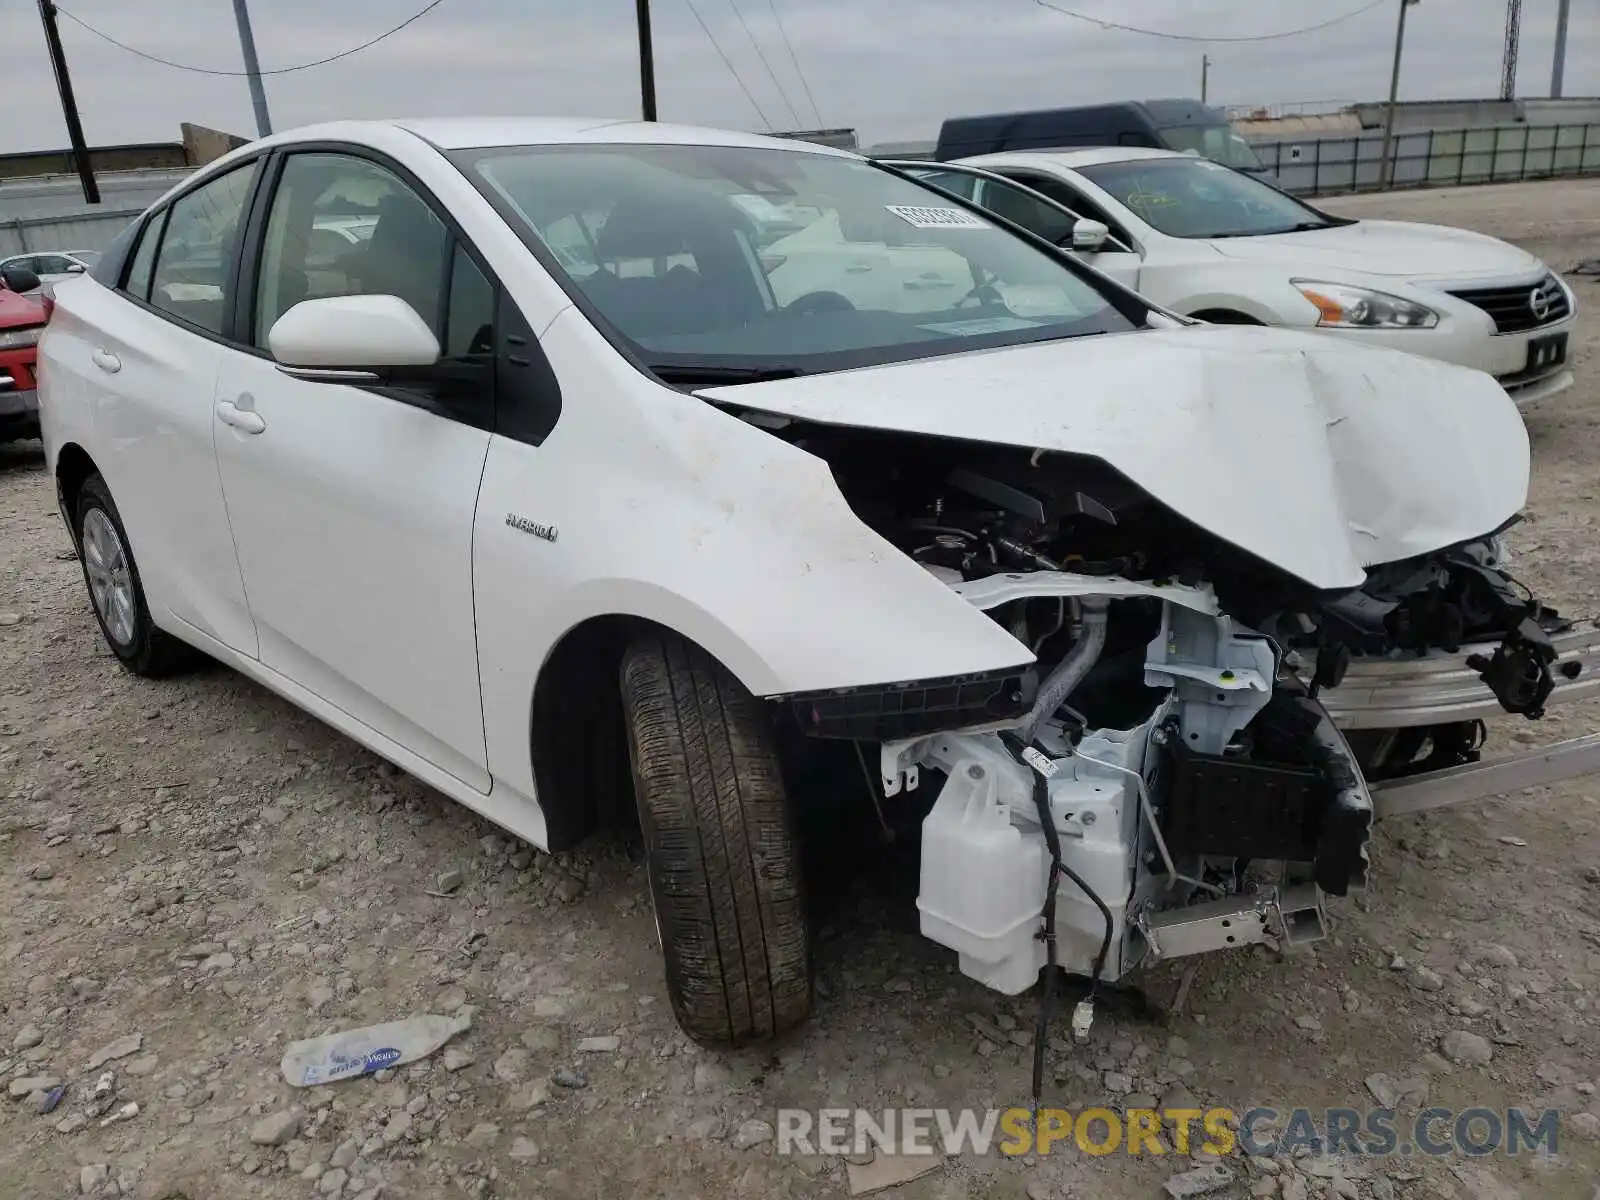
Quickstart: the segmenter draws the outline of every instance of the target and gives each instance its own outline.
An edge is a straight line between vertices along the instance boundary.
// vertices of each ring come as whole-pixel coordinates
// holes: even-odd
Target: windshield
[[[1159,232],[1181,238],[1206,238],[1258,236],[1329,227],[1341,223],[1260,181],[1203,158],[1158,158],[1077,167],[1078,172],[1102,188]]]
[[[799,374],[879,363],[976,348],[1129,330],[1137,326],[1106,295],[1060,260],[930,189],[858,159],[791,150],[667,145],[487,148],[454,157],[518,231],[567,277],[562,282],[653,368],[692,381],[695,371]]]
[[[1248,170],[1260,170],[1265,168],[1248,143],[1231,126],[1223,124],[1166,127],[1160,130],[1166,145],[1180,151],[1193,151],[1205,157],[1232,167]]]

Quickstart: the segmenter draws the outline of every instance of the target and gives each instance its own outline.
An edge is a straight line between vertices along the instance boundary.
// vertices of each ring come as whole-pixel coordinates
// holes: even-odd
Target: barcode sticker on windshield
[[[964,228],[991,229],[989,223],[962,209],[943,207],[889,205],[887,209],[914,227],[922,229],[943,228],[959,229]]]

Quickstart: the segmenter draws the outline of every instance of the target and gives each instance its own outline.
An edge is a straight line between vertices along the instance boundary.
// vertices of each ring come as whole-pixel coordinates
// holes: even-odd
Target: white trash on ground
[[[421,1014],[398,1021],[343,1031],[288,1044],[280,1066],[287,1083],[297,1087],[313,1087],[412,1062],[433,1054],[451,1038],[471,1027],[472,1012],[465,1008],[456,1016]]]

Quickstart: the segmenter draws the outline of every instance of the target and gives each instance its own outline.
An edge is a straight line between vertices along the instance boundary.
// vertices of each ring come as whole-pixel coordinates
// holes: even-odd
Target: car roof
[[[262,140],[265,145],[312,140],[358,140],[375,129],[402,129],[445,151],[531,145],[640,144],[720,146],[779,149],[844,157],[859,157],[848,152],[800,140],[733,131],[630,119],[531,117],[459,117],[345,121],[291,129]]]
[[[1183,159],[1197,157],[1183,152],[1156,148],[1117,146],[1102,147],[1068,148],[1057,150],[1036,150],[994,153],[957,159],[951,161],[980,167],[988,163],[1006,163],[1014,165],[1051,165],[1072,169],[1110,163],[1163,159]]]

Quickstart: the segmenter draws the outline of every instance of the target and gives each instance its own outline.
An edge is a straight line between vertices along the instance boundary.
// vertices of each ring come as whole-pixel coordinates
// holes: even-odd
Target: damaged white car
[[[856,767],[851,802],[915,812],[922,829],[921,927],[983,985],[1018,994],[1050,964],[1106,984],[1156,960],[1270,940],[1286,947],[1321,935],[1323,899],[1362,885],[1377,785],[1411,808],[1597,768],[1591,741],[1503,764],[1477,763],[1482,717],[1503,709],[1528,715],[1596,686],[1597,638],[1531,599],[1507,574],[1499,537],[1525,503],[1530,450],[1517,409],[1487,374],[1288,331],[1190,324],[901,173],[803,143],[634,123],[426,121],[330,125],[255,141],[194,176],[144,215],[86,279],[64,285],[39,353],[48,462],[106,641],[131,670],[159,675],[196,647],[244,672],[537,846],[570,846],[629,797],[637,801],[674,1012],[704,1042],[748,1044],[795,1028],[811,1011],[813,966],[795,816],[818,800],[810,764],[842,754]],[[311,233],[345,217],[374,220],[349,253],[317,256]],[[761,233],[749,196],[806,219],[800,230]]]

